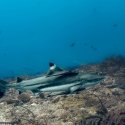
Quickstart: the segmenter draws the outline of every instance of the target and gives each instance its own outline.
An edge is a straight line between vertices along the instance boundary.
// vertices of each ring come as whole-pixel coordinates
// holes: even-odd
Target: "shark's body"
[[[104,77],[102,76],[91,74],[85,74],[73,71],[69,71],[63,70],[55,65],[56,64],[50,63],[50,69],[48,73],[47,74],[40,77],[28,80],[23,80],[19,78],[18,78],[17,82],[9,84],[6,82],[2,80],[0,80],[0,92],[2,92],[4,93],[7,89],[12,88],[14,88],[22,92],[28,90],[30,90],[34,92],[47,92],[54,93],[52,92],[63,93],[70,93],[86,88],[94,85],[99,83]]]

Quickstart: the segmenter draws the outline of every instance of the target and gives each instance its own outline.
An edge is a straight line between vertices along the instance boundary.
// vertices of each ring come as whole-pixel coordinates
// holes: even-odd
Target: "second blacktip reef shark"
[[[43,92],[55,93],[59,94],[64,93],[72,93],[86,88],[91,87],[94,85],[99,84],[104,78],[104,76],[102,76],[94,74],[87,74],[79,72],[78,72],[71,70],[64,70],[61,68],[57,66],[53,63],[49,63],[49,67],[50,67],[48,72],[44,75],[40,77],[35,78],[27,80],[22,80],[22,79],[18,77],[17,80],[17,82],[11,83],[5,82],[7,81],[0,80],[0,91],[1,93],[5,93],[6,90],[10,88],[14,88],[20,91],[21,92],[23,92],[27,90],[30,90],[35,93]]]

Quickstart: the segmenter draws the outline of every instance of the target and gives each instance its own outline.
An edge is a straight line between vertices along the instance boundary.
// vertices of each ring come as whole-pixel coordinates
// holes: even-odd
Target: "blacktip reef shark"
[[[46,74],[39,77],[27,80],[22,80],[22,79],[18,77],[16,82],[12,83],[9,83],[5,81],[1,80],[0,81],[0,91],[1,93],[5,93],[6,90],[10,88],[14,88],[20,91],[21,92],[23,92],[27,90],[30,90],[35,93],[43,92],[55,93],[59,94],[64,93],[72,93],[77,91],[80,90],[90,87],[99,83],[104,79],[104,76],[102,76],[94,74],[87,74],[78,72],[71,70],[64,70],[61,68],[57,66],[53,63],[49,63],[50,70],[49,68],[49,70]]]

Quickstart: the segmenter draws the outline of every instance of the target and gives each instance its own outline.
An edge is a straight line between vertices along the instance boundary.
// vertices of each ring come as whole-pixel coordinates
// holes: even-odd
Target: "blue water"
[[[125,0],[0,0],[0,77],[14,76],[21,75],[29,74],[33,74],[46,71],[48,67],[48,62],[52,61],[56,63],[61,66],[66,67],[77,65],[90,63],[94,63],[103,59],[108,56],[113,55],[121,54],[125,55]]]

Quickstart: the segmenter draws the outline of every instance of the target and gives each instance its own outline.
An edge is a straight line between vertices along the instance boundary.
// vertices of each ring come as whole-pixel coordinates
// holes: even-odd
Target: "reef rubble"
[[[0,100],[0,122],[4,122],[2,123],[9,122],[13,124],[15,124],[13,122],[18,125],[125,125],[125,58],[121,56],[115,56],[117,57],[112,57],[108,58],[101,63],[99,64],[93,64],[85,65],[81,66],[73,70],[78,70],[79,72],[92,73],[96,73],[104,75],[106,75],[106,79],[100,84],[88,89],[71,94],[67,94],[55,96],[49,96],[49,93],[42,94],[38,95],[34,95],[31,91],[25,91],[27,92],[21,94],[16,90],[12,89],[6,92],[5,96],[3,96]]]

